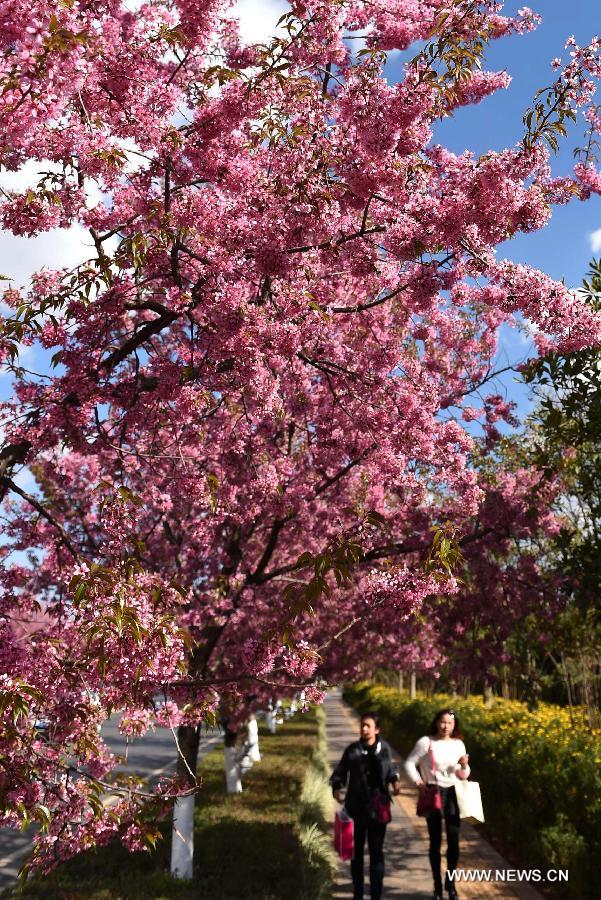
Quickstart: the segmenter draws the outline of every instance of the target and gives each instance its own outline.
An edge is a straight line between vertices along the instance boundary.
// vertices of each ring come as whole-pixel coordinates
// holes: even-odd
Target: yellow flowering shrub
[[[436,712],[445,707],[453,708],[458,718],[470,758],[472,778],[480,782],[486,819],[485,830],[525,868],[569,868],[569,882],[561,884],[561,897],[583,897],[596,896],[597,886],[594,869],[601,853],[601,732],[585,727],[580,709],[573,712],[573,722],[568,709],[543,702],[534,712],[521,702],[496,698],[489,709],[480,697],[461,698],[440,694],[429,697],[420,695],[414,700],[394,689],[365,683],[345,687],[345,699],[360,710],[375,710],[380,716],[383,735],[405,756],[418,738],[427,733]]]

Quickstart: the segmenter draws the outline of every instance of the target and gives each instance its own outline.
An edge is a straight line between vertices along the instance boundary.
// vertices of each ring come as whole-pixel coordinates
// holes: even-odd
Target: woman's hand
[[[392,791],[393,795],[398,796],[401,792],[401,781],[396,781],[392,783]]]
[[[334,796],[336,800],[338,803],[343,804],[345,800],[346,792],[344,789],[339,789],[334,792]]]
[[[421,778],[415,782],[416,785],[420,790],[425,787],[425,783]]]
[[[465,754],[460,757],[458,761],[461,766],[463,769],[467,768],[469,759],[469,754]]]

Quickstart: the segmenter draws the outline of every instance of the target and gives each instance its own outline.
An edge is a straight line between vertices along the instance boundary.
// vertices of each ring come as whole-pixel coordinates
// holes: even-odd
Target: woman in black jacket
[[[369,712],[361,716],[361,739],[347,746],[339,763],[333,771],[330,781],[335,799],[344,804],[347,811],[354,821],[354,855],[351,865],[354,890],[354,900],[364,900],[364,849],[366,836],[370,855],[370,900],[381,900],[384,871],[384,860],[383,847],[387,822],[390,817],[390,797],[388,787],[392,784],[394,794],[400,791],[400,775],[393,761],[389,745],[379,738],[379,719],[375,713]]]

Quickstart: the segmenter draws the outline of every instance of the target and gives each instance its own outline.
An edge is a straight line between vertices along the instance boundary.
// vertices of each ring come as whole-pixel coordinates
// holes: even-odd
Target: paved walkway
[[[428,859],[428,838],[426,821],[415,814],[416,790],[404,775],[401,795],[393,799],[393,818],[387,829],[385,850],[387,871],[384,884],[385,899],[422,900],[432,897],[432,880]],[[328,754],[332,767],[338,762],[346,745],[359,737],[358,717],[341,699],[340,690],[331,690],[325,702],[327,720]],[[481,837],[475,828],[464,823],[461,828],[460,867],[466,870],[489,869],[505,870],[514,868]],[[456,884],[460,898],[501,898],[527,900],[542,900],[541,894],[529,885],[494,883],[475,883],[464,882]],[[337,900],[349,900],[353,895],[349,863],[341,863],[333,896]],[[445,846],[443,838],[443,867]],[[366,878],[368,870],[366,858]]]

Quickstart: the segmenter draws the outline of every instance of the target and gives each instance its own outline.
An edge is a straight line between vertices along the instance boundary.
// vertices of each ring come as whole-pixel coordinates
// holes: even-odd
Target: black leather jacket
[[[368,818],[371,792],[377,789],[388,796],[388,785],[400,780],[400,774],[392,759],[390,747],[386,742],[378,738],[375,744],[370,747],[359,740],[347,746],[340,761],[331,775],[330,782],[333,792],[346,788],[345,806],[351,818]]]

